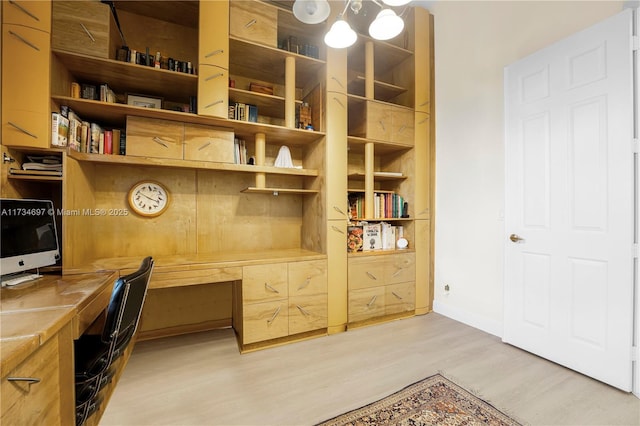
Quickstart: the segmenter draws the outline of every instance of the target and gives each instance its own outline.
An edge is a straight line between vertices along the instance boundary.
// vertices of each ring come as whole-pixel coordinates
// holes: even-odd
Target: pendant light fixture
[[[400,34],[404,28],[404,20],[397,13],[388,6],[394,7],[407,5],[411,0],[382,0],[382,4],[377,0],[367,0],[373,2],[382,9],[371,23],[369,27],[369,33],[372,38],[379,40],[389,40]],[[345,48],[354,44],[357,39],[357,34],[347,22],[345,15],[350,9],[355,16],[359,13],[363,6],[363,0],[345,0],[345,7],[327,33],[324,38],[325,44],[333,48]],[[325,21],[330,13],[330,7],[327,0],[296,0],[293,5],[294,16],[303,23],[314,24]]]

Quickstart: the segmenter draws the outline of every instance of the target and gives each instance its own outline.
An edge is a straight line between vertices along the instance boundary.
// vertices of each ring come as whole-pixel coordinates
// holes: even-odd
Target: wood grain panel
[[[385,269],[385,257],[381,258],[373,256],[368,256],[364,257],[352,257],[348,259],[348,281],[349,291],[358,289],[374,287],[384,285]]]
[[[301,333],[314,330],[322,329],[327,327],[327,294],[322,295],[290,297],[289,302],[289,335]]]
[[[2,24],[14,24],[34,28],[49,33],[51,32],[51,1],[17,0],[19,1],[2,1]]]
[[[385,315],[395,314],[405,312],[410,312],[414,311],[416,305],[415,302],[415,282],[409,282],[389,285],[385,287]]]
[[[277,47],[277,9],[265,3],[256,1],[231,1],[229,10],[230,22],[229,33],[232,35],[269,46],[273,47]]]
[[[250,304],[243,306],[243,344],[247,344],[281,337],[287,336],[288,332],[288,308],[286,299],[277,301]]]
[[[395,254],[384,258],[384,280],[385,284],[391,284],[409,281],[415,281],[415,275],[416,257],[414,252],[407,252],[409,253]]]
[[[227,129],[221,129],[208,126],[202,126],[190,124],[184,124],[184,160],[190,160],[209,161],[227,163],[234,163],[234,132]]]
[[[183,159],[184,124],[172,121],[153,119],[144,117],[128,116],[126,128],[126,154],[132,156],[146,156],[160,158],[179,159]]]
[[[349,291],[348,314],[348,321],[351,323],[366,320],[384,315],[385,311],[385,286],[379,286],[375,287],[365,288]]]
[[[242,300],[245,305],[244,309],[247,309],[246,304],[284,299],[288,298],[287,271],[287,263],[275,263],[277,264],[249,266],[243,267]]]
[[[297,296],[305,296],[323,294],[327,293],[327,260],[319,260],[315,261],[290,262],[288,265],[288,293],[290,297]]]

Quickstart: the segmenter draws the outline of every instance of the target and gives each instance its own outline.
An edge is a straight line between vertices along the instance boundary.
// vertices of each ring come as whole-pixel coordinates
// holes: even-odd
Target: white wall
[[[423,2],[435,17],[436,159],[435,311],[498,336],[502,335],[503,295],[503,246],[509,231],[503,229],[504,172],[503,101],[503,70],[505,66],[533,52],[622,10],[624,1],[439,1]],[[448,293],[443,290],[446,283],[451,287]]]

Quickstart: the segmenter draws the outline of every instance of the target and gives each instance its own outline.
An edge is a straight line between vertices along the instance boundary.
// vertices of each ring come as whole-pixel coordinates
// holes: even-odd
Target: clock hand
[[[140,195],[141,195],[148,199],[157,203],[158,202],[160,201],[157,199],[152,198],[141,192],[140,191]]]

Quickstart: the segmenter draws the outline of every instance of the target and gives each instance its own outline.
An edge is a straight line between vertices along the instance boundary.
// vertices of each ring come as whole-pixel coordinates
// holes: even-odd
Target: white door
[[[506,159],[504,341],[629,392],[632,386],[632,360],[634,253],[634,197],[632,11],[628,10],[506,67],[505,72],[505,113]]]

